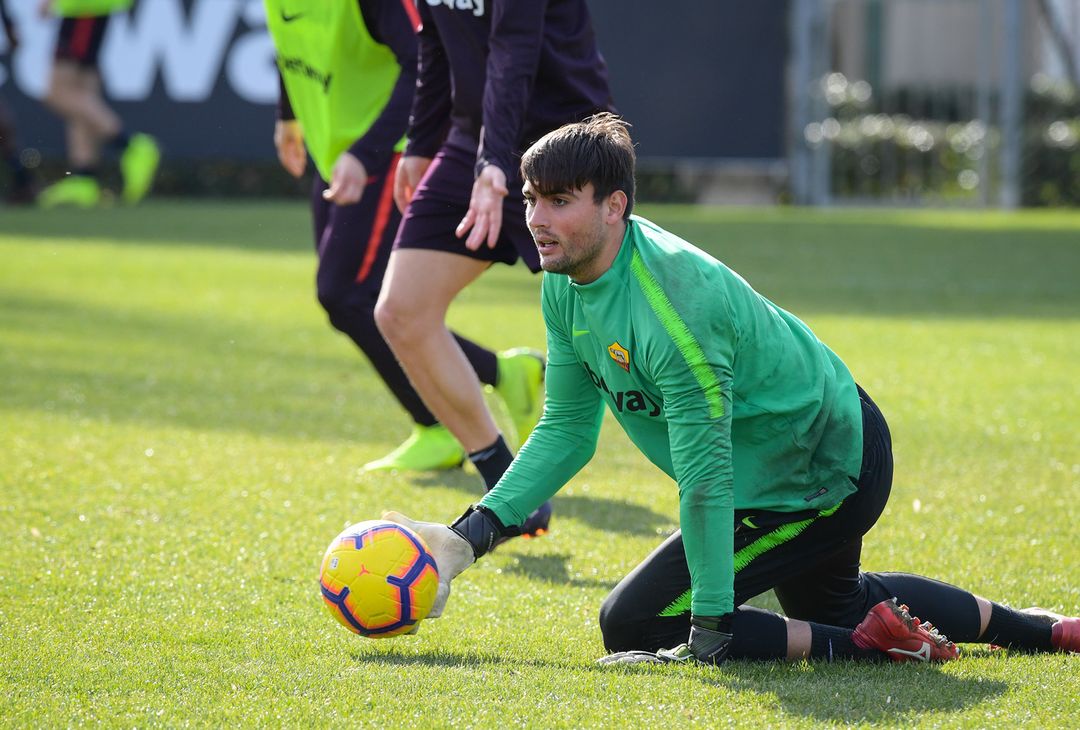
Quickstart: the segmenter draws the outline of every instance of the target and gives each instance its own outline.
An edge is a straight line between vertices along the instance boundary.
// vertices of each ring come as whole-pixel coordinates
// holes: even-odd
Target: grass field
[[[778,663],[602,669],[592,663],[603,651],[595,615],[606,592],[676,526],[676,490],[608,421],[596,459],[555,498],[554,533],[541,540],[512,542],[458,578],[447,615],[411,637],[375,642],[350,635],[327,614],[317,591],[317,564],[328,541],[346,524],[395,508],[422,519],[451,520],[481,491],[476,475],[367,475],[356,468],[403,440],[409,424],[358,353],[328,326],[312,294],[314,263],[306,211],[296,203],[229,204],[158,202],[136,209],[74,213],[0,212],[0,726],[538,726],[581,727],[877,725],[971,727],[1075,727],[1080,717],[1080,656],[1006,654],[970,645],[961,660],[944,666]],[[896,444],[896,482],[889,508],[866,542],[864,567],[925,572],[1003,601],[1080,613],[1080,214],[756,211],[644,207],[642,212],[714,252],[777,303],[797,313],[840,354],[888,415]],[[451,316],[457,328],[495,347],[544,344],[535,277],[501,266],[464,294]]]

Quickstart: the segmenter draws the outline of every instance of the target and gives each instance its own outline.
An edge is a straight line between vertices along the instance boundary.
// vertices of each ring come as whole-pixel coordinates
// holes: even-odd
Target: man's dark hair
[[[628,200],[623,219],[629,218],[634,203],[636,154],[627,123],[615,115],[606,112],[594,115],[581,122],[565,125],[547,134],[531,146],[524,154],[521,161],[522,179],[527,181],[542,195],[546,196],[581,189],[590,182],[594,187],[594,202],[599,203],[617,190],[623,190]]]

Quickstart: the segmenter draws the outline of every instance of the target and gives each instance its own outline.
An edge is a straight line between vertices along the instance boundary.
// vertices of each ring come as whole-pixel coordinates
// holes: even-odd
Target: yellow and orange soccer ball
[[[406,527],[384,520],[359,522],[347,528],[332,541],[323,558],[320,571],[321,594],[331,614],[350,631],[371,638],[387,638],[410,632],[418,622],[428,615],[435,601],[438,584],[437,565],[426,545],[416,533]]]

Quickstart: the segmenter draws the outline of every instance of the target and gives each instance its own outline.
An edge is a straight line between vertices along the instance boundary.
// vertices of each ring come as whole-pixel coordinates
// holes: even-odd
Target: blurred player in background
[[[15,119],[0,97],[0,154],[11,175],[11,188],[5,197],[10,204],[26,204],[33,203],[37,194],[37,186],[33,175],[22,162],[17,141]],[[11,55],[19,44],[19,34],[4,4],[4,0],[0,0],[0,21],[8,41],[8,51]]]
[[[374,323],[374,309],[401,216],[393,201],[394,177],[409,118],[417,72],[416,11],[409,0],[330,0],[313,4],[296,0],[266,0],[267,22],[278,53],[278,68],[283,82],[274,139],[281,163],[294,177],[302,176],[306,163],[305,145],[317,167],[311,201],[318,257],[317,294],[334,327],[349,336],[363,352],[414,422],[411,436],[389,455],[365,465],[368,470],[396,469],[429,470],[459,467],[466,455],[455,437],[435,419],[411,384]],[[455,334],[457,344],[467,357],[471,376],[495,387],[512,407],[524,376],[497,371],[495,354]],[[527,414],[529,428],[540,415]],[[531,401],[539,401],[538,389],[532,390]]]
[[[457,436],[490,490],[514,458],[485,403],[480,386],[466,356],[445,326],[446,312],[457,294],[495,262],[514,264],[520,257],[533,272],[540,270],[536,251],[524,223],[516,158],[529,143],[562,124],[611,107],[606,67],[598,49],[585,0],[535,0],[524,2],[467,0],[455,3],[418,2],[421,19],[419,76],[405,155],[399,164],[394,198],[405,213],[375,317],[410,379],[433,412]],[[528,367],[529,384],[540,382],[544,362],[537,356],[518,352],[513,361],[499,360],[500,369],[514,361]],[[551,505],[543,504],[531,517],[523,533],[534,534],[547,529]],[[530,429],[518,426],[521,440]]]
[[[640,450],[678,485],[680,527],[614,588],[602,606],[599,622],[610,663],[693,661],[711,664],[727,659],[842,658],[905,661],[944,661],[957,658],[957,647],[929,624],[917,621],[897,599],[932,621],[954,641],[992,643],[1025,651],[1080,651],[1080,619],[1036,609],[1016,610],[933,579],[905,573],[860,571],[862,539],[882,514],[892,488],[893,462],[891,437],[884,416],[845,366],[799,319],[769,302],[720,261],[646,220],[633,215],[635,152],[625,124],[609,114],[547,134],[522,157],[528,220],[545,271],[542,306],[548,334],[549,365],[544,416],[502,481],[451,526],[413,522],[394,512],[384,516],[415,528],[426,541],[439,567],[439,595],[431,616],[440,615],[454,576],[525,522],[528,514],[562,487],[594,455],[605,404]],[[788,618],[742,604],[772,588]]]
[[[98,178],[102,149],[107,148],[119,153],[123,182],[122,199],[129,204],[142,200],[150,190],[160,159],[157,142],[147,134],[129,132],[118,115],[111,109],[103,97],[98,61],[101,45],[111,13],[129,9],[134,0],[42,0],[40,7],[42,15],[53,13],[62,17],[49,87],[44,102],[65,121],[69,175],[42,191],[38,202],[45,207],[63,205],[90,208],[100,203],[101,190]]]

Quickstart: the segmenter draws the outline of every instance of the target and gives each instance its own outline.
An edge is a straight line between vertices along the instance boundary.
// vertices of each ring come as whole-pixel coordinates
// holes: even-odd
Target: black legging
[[[908,604],[916,615],[931,620],[955,641],[977,640],[980,627],[978,607],[972,594],[928,578],[898,573],[862,573],[860,567],[862,538],[880,516],[890,494],[893,469],[891,439],[886,421],[869,396],[860,387],[863,427],[863,462],[856,489],[833,514],[736,512],[735,551],[786,524],[810,520],[799,535],[757,556],[735,574],[735,605],[773,588],[787,617],[852,629],[876,603],[893,596]],[[601,608],[600,619],[605,645],[610,651],[640,650],[653,651],[685,641],[689,630],[689,601],[690,579],[680,532],[674,533],[615,587]],[[740,609],[734,623],[735,642],[730,656],[759,658],[782,657],[786,651],[786,623],[776,615],[764,611]],[[752,513],[757,529],[748,528],[740,519]]]

